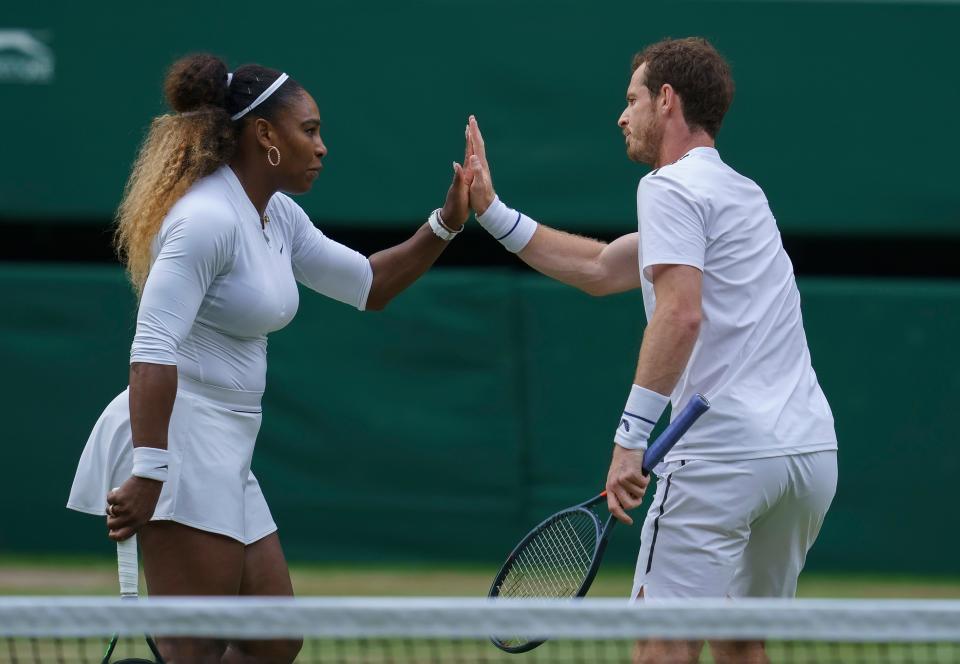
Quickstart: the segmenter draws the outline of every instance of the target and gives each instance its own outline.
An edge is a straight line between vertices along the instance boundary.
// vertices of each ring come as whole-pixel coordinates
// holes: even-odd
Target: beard
[[[632,138],[627,145],[627,155],[633,161],[655,166],[659,154],[664,132],[663,126],[658,123],[655,114],[649,121],[633,134],[637,138]]]

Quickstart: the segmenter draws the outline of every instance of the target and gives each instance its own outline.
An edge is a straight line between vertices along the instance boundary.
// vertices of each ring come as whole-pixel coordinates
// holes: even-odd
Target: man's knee
[[[719,664],[768,664],[769,660],[766,655],[764,641],[718,641],[709,643],[715,662]]]
[[[674,641],[652,640],[636,641],[633,653],[632,660],[633,664],[695,664],[699,660],[699,656],[703,643],[699,641],[690,641],[680,640]]]

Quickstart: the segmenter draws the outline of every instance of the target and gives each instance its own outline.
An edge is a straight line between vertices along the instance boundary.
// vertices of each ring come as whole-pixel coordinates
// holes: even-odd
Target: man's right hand
[[[468,137],[469,167],[472,173],[472,180],[469,193],[470,205],[477,215],[483,214],[496,197],[486,156],[484,142],[475,116],[470,115],[467,131]]]
[[[108,537],[115,541],[123,541],[134,535],[139,528],[148,523],[154,513],[163,484],[159,481],[131,475],[120,487],[109,492],[107,496],[107,517]]]
[[[608,508],[612,515],[619,521],[628,525],[632,525],[633,521],[626,512],[641,505],[650,478],[643,471],[644,449],[627,449],[614,442],[612,459],[607,478],[606,489]]]

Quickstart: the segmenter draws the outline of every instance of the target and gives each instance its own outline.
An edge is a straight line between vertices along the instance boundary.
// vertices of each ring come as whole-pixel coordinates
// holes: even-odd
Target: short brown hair
[[[723,119],[732,101],[734,93],[734,84],[728,63],[706,39],[697,37],[680,39],[666,39],[646,47],[643,51],[634,56],[632,66],[634,73],[642,64],[647,63],[645,85],[655,99],[664,84],[670,84],[681,98],[684,119],[691,128],[701,128],[714,138],[718,133]]]

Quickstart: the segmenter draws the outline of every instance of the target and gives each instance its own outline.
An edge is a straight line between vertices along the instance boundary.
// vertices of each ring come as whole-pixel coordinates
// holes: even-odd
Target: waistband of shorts
[[[237,408],[260,409],[263,392],[239,390],[216,386],[200,382],[179,374],[178,379],[178,390],[191,395],[200,397],[223,405],[230,408]]]

